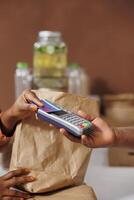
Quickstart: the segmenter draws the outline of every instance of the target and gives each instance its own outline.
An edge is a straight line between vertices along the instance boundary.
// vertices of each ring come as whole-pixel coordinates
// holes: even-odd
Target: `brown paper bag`
[[[88,163],[91,151],[91,149],[87,148],[82,145],[69,141],[66,137],[61,134],[58,129],[49,127],[48,123],[36,119],[34,116],[27,119],[21,123],[17,129],[14,142],[13,147],[11,162],[11,169],[15,169],[19,167],[26,167],[31,169],[31,175],[37,177],[37,181],[24,185],[23,187],[25,190],[33,193],[39,193],[53,191],[65,187],[73,185],[78,185],[82,183],[84,178]],[[96,101],[87,99],[87,98],[61,92],[55,92],[43,89],[36,92],[40,98],[45,98],[62,106],[67,109],[74,111],[78,111],[80,109],[91,114],[93,116],[98,115],[98,104]]]
[[[38,200],[64,200],[62,199],[67,200],[95,200],[97,199],[94,192],[91,187],[88,186],[84,184],[82,184],[82,185],[69,188],[59,191],[56,192],[48,195],[49,194],[38,195],[31,199]]]

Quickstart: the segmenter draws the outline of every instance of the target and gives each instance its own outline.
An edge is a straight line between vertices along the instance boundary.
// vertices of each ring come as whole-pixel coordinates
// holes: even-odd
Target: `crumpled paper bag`
[[[58,191],[54,193],[48,194],[38,195],[33,197],[32,199],[37,200],[64,200],[62,199],[67,200],[97,200],[97,199],[94,192],[91,187],[88,186],[84,184],[81,184],[83,185],[73,187]]]
[[[25,167],[31,169],[31,175],[36,177],[38,179],[34,182],[23,185],[23,189],[27,191],[33,193],[40,193],[52,191],[69,186],[78,185],[82,183],[84,178],[88,163],[90,157],[91,149],[79,144],[69,141],[65,136],[60,133],[58,129],[50,127],[46,122],[36,119],[35,116],[31,116],[31,117],[23,121],[18,127],[16,131],[11,160],[10,170],[15,169],[19,167]],[[35,92],[41,98],[45,98],[62,106],[66,109],[68,109],[74,112],[81,110],[94,116],[98,115],[98,104],[96,101],[83,97],[65,93],[61,92],[56,92],[45,89],[41,89]]]

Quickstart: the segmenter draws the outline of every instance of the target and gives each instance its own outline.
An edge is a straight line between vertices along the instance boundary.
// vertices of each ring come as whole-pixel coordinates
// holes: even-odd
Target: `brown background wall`
[[[102,94],[107,93],[111,93],[134,92],[134,81],[133,83],[134,75],[134,0],[18,0],[1,0],[0,3],[0,93],[0,106],[4,108],[10,105],[14,99],[14,74],[15,66],[17,61],[28,61],[32,66],[32,48],[39,30],[57,30],[62,31],[65,40],[69,48],[69,58],[70,62],[74,61],[79,63],[86,68],[91,79],[92,85],[91,84],[92,93],[97,93]]]

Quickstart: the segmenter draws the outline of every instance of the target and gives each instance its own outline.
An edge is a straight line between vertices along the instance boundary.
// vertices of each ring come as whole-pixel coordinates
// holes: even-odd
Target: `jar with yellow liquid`
[[[34,54],[33,58],[34,74],[34,83],[38,88],[43,87],[62,90],[63,89],[68,86],[67,85],[67,79],[66,75],[67,61],[67,47],[61,36],[61,32],[44,31],[40,31],[38,35],[38,40],[34,45]]]

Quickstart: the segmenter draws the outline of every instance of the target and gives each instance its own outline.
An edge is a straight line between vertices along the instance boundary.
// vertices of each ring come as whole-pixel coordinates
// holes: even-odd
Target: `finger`
[[[12,179],[10,178],[21,176],[26,175],[30,173],[30,170],[26,168],[19,168],[21,169],[14,170],[9,172],[3,176],[1,178],[5,180]]]
[[[82,111],[80,109],[78,112],[78,115],[88,120],[93,120],[93,118],[89,115],[88,115]]]
[[[6,196],[4,197],[2,197],[1,200],[24,200],[24,198],[18,197]]]
[[[88,141],[87,136],[86,135],[82,135],[81,140],[81,141],[83,145],[87,145]]]
[[[29,103],[33,102],[34,103],[38,106],[41,107],[43,106],[43,104],[40,100],[36,95],[35,93],[29,90],[24,91],[24,94],[23,94],[26,101]]]
[[[18,191],[14,189],[7,189],[4,193],[3,191],[3,196],[10,196],[15,197],[28,198],[33,197],[31,195],[25,192]]]
[[[22,184],[24,184],[35,181],[37,179],[35,177],[31,176],[25,176],[21,177],[14,177],[10,179],[5,181],[5,186],[7,187],[11,187],[18,186]]]
[[[33,104],[31,104],[27,105],[28,109],[26,109],[34,112],[36,112],[38,110],[38,106]]]
[[[87,147],[92,148],[96,147],[95,146],[95,144],[93,138],[90,136],[82,135],[81,139],[81,143]]]
[[[59,129],[59,127],[55,125],[51,124],[49,124],[49,128],[50,127],[54,128]]]
[[[71,134],[71,133],[66,132],[65,129],[61,128],[63,129],[60,129],[60,132],[70,140],[73,142],[80,143],[81,141],[81,139],[76,137],[72,135]]]
[[[50,127],[54,127],[54,125],[50,124],[49,125]]]
[[[0,136],[0,146],[4,145],[10,141],[11,139],[11,138],[4,136]]]
[[[32,104],[26,103],[23,105],[23,111],[25,111],[36,112],[38,110],[38,106],[34,104],[30,103]]]
[[[103,131],[103,130],[107,130],[108,126],[108,125],[104,120],[99,117],[96,117],[92,122],[96,128],[98,128]]]

